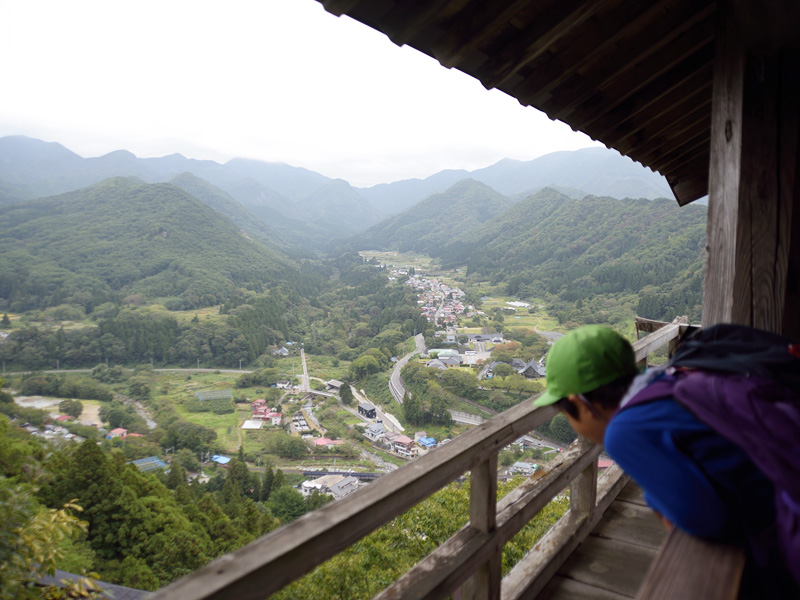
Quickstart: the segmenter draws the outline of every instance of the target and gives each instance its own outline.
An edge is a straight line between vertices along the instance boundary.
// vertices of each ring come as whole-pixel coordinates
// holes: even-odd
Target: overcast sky
[[[429,175],[447,168],[477,169],[506,157],[527,160],[552,152],[596,145],[589,138],[495,90],[487,91],[479,82],[408,47],[398,48],[383,35],[346,17],[336,18],[312,0],[0,0],[0,136],[20,134],[60,143],[86,158],[124,148],[143,158],[175,153],[222,162],[237,156],[298,165],[361,186]]]

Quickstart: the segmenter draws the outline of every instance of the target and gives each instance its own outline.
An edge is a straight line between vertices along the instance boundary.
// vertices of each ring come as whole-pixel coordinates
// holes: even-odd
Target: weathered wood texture
[[[668,537],[636,598],[643,600],[683,600],[687,598],[701,598],[705,600],[732,600],[738,597],[738,591],[745,560],[743,550],[694,538],[674,528]]]
[[[629,597],[634,597],[642,584],[650,566],[657,554],[657,550],[619,540],[589,536],[572,555],[559,572],[561,575],[601,589],[605,589]]]
[[[602,519],[591,534],[595,536],[612,539],[657,550],[661,547],[665,537],[665,531],[662,524],[649,507],[639,504],[622,501],[618,498],[605,513]]]
[[[735,3],[739,16],[732,6],[720,12],[712,108],[708,241],[709,253],[704,292],[703,326],[724,322],[740,323],[791,336],[800,335],[797,325],[798,271],[797,208],[800,204],[798,177],[798,114],[800,110],[796,63],[797,51],[784,46],[785,41],[760,34],[760,30],[773,28],[757,11],[743,10],[753,3],[744,1]],[[747,14],[752,21],[741,22],[741,14]],[[792,20],[791,11],[787,11],[786,18]]]
[[[491,534],[495,531],[497,523],[497,456],[495,455],[472,470],[471,478],[470,517],[469,525],[482,533]],[[474,574],[465,584],[462,589],[462,600],[496,600],[499,596],[502,562],[502,555],[498,553],[493,553],[486,562],[479,566]]]
[[[568,577],[557,575],[550,580],[545,588],[536,600],[628,600],[629,596],[622,595],[618,593],[593,586]]]
[[[540,600],[550,600],[569,597],[574,592],[577,597],[618,598],[632,598],[644,580],[649,566],[665,539],[666,533],[651,509],[643,505],[641,490],[632,483],[628,483],[599,520],[588,538],[578,547],[536,598]],[[633,501],[620,500],[623,495]]]
[[[598,479],[597,503],[591,516],[576,514],[570,510],[506,576],[503,581],[502,596],[503,600],[518,600],[536,597],[556,573],[561,566],[597,524],[613,501],[630,480],[617,465],[613,465]]]

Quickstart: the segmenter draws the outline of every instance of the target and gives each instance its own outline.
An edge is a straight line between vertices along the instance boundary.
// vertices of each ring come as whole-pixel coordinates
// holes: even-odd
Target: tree
[[[493,373],[495,377],[506,377],[517,374],[516,369],[510,365],[505,363],[500,363],[493,368]]]
[[[62,556],[61,544],[62,540],[75,537],[86,530],[87,524],[71,514],[82,509],[78,506],[69,502],[59,509],[44,509],[36,502],[32,487],[26,484],[14,484],[3,476],[0,480],[0,522],[4,523],[0,531],[0,600],[38,597],[31,584],[44,574],[53,574],[59,560]]]
[[[7,327],[5,328],[11,327],[11,322],[7,314],[4,314],[0,323],[3,327]]]
[[[61,413],[71,416],[75,418],[79,418],[83,411],[83,404],[79,400],[71,399],[65,399],[60,402],[58,406]]]
[[[380,365],[378,361],[374,356],[368,355],[363,355],[351,363],[350,370],[350,374],[351,380],[360,380],[372,374],[380,371]]]
[[[315,489],[306,499],[307,511],[313,511],[322,506],[333,500],[333,498],[327,494],[321,493]]]
[[[349,384],[344,383],[339,390],[339,394],[342,401],[345,405],[349,406],[353,404],[354,400],[354,396],[351,388]]]
[[[301,493],[289,486],[283,486],[271,494],[268,504],[273,515],[279,519],[284,524],[288,523],[302,516],[307,510],[306,503]]]
[[[272,491],[275,475],[272,469],[272,465],[267,465],[261,487],[261,494],[259,499],[263,502],[267,501]]]
[[[559,413],[553,417],[548,428],[549,434],[555,441],[567,444],[571,443],[577,436],[564,415]]]

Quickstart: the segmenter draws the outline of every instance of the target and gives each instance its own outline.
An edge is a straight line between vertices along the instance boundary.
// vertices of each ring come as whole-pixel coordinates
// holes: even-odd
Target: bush
[[[83,411],[83,404],[78,400],[71,399],[67,399],[60,402],[58,406],[61,413],[71,416],[75,418],[79,418]]]

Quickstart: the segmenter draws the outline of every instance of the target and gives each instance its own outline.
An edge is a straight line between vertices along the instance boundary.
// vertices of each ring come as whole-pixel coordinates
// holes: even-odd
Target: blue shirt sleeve
[[[643,489],[647,503],[681,529],[695,536],[719,539],[727,538],[732,529],[739,530],[732,510],[708,476],[705,467],[688,454],[682,440],[701,440],[708,435],[718,437],[673,399],[669,398],[635,406],[620,411],[611,420],[605,434],[605,446],[608,453]]]

